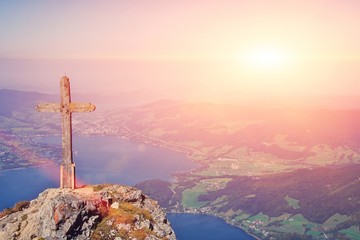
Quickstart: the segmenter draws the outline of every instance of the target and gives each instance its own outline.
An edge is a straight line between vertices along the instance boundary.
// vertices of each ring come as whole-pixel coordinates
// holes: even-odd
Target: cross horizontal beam
[[[91,112],[95,110],[96,108],[96,106],[90,103],[70,103],[68,104],[69,108],[65,110],[69,110],[69,112]],[[65,105],[62,109],[61,104],[57,103],[41,103],[43,104],[39,104],[36,106],[36,110],[39,112],[62,112],[66,107]]]

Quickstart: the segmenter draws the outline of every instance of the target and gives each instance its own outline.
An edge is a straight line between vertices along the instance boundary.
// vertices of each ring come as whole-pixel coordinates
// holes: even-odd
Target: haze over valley
[[[304,236],[320,238],[324,233],[328,236],[340,236],[342,231],[354,231],[357,221],[358,188],[360,183],[357,176],[360,144],[357,124],[360,120],[360,110],[286,108],[270,107],[263,108],[232,104],[195,102],[185,102],[170,100],[159,100],[154,102],[132,106],[121,106],[110,109],[106,107],[88,115],[74,114],[73,131],[75,135],[91,137],[102,136],[113,136],[138,143],[158,146],[183,153],[200,166],[190,171],[182,172],[168,172],[173,175],[174,181],[158,180],[149,180],[135,185],[157,200],[170,212],[181,212],[204,213],[220,216],[228,221],[262,238],[273,236],[283,237],[287,234],[305,234]],[[1,169],[7,169],[52,164],[57,164],[61,158],[60,148],[37,140],[49,136],[59,136],[61,128],[57,113],[37,113],[33,108],[38,102],[56,101],[55,95],[7,90],[0,90],[0,97],[7,107],[1,110],[2,135],[1,158]],[[303,227],[295,227],[300,221]],[[316,204],[321,202],[321,208]]]
[[[23,197],[29,200],[47,188],[57,186],[59,164],[63,161],[60,141],[62,130],[59,114],[34,111],[38,103],[59,103],[59,80],[66,75],[71,81],[71,101],[96,104],[96,112],[73,114],[72,127],[66,129],[75,136],[73,153],[78,173],[78,187],[109,182],[134,185],[156,201],[181,224],[192,216],[201,218],[202,214],[220,217],[250,239],[360,239],[360,184],[359,177],[360,155],[360,1],[348,0],[290,1],[286,0],[248,1],[243,0],[205,1],[116,1],[100,3],[96,1],[21,1],[0,1],[0,176],[2,188],[8,192],[0,195],[1,206],[6,209]],[[195,234],[207,232],[194,223],[194,235],[181,238],[185,230],[178,230],[180,240],[202,238]]]

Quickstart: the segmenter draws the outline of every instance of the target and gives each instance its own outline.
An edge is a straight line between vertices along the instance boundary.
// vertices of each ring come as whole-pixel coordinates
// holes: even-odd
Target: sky
[[[231,101],[245,96],[256,98],[263,96],[284,96],[300,98],[329,95],[342,97],[360,95],[360,0],[314,0],[291,1],[285,0],[251,1],[247,0],[197,1],[140,0],[136,1],[96,1],[92,0],[64,1],[14,0],[0,2],[0,87],[34,91],[57,92],[59,78],[64,75],[69,76],[74,90],[114,95],[129,91],[151,91],[158,96],[213,101],[224,99]]]

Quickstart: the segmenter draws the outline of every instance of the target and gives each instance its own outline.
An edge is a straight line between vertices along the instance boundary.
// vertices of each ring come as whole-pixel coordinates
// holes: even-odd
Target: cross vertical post
[[[62,128],[62,161],[60,165],[60,188],[68,188],[75,189],[76,187],[75,164],[73,160],[72,147],[72,112],[91,112],[95,110],[95,105],[88,103],[71,103],[70,86],[70,82],[68,77],[64,76],[60,82],[60,103],[45,103],[37,105],[36,110],[40,112],[61,112],[62,118],[61,122]]]
[[[70,188],[74,189],[76,185],[75,178],[75,165],[73,161],[72,148],[72,114],[70,108],[71,99],[70,92],[70,80],[66,77],[62,77],[60,84],[61,106],[60,104],[62,119],[62,156],[63,160],[60,166],[60,188]]]

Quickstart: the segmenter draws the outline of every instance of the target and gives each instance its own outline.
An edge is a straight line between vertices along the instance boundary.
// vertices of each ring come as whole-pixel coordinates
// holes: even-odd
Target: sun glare
[[[283,69],[289,64],[290,60],[290,55],[283,51],[279,49],[273,48],[258,48],[248,51],[247,53],[243,54],[240,55],[240,60],[242,64],[245,64],[252,68],[256,70],[278,70]]]

